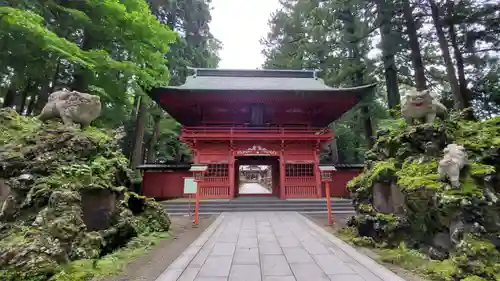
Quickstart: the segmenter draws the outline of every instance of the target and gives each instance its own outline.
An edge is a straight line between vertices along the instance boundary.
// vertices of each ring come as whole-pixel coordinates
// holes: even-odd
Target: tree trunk
[[[428,0],[431,8],[432,15],[433,21],[438,39],[440,48],[442,53],[444,62],[446,67],[447,77],[450,84],[451,91],[455,109],[465,109],[465,104],[461,94],[452,59],[450,54],[449,47],[443,28],[443,24],[440,9],[434,0]]]
[[[411,55],[412,65],[414,69],[415,73],[415,77],[416,87],[418,91],[422,91],[427,89],[424,66],[419,43],[418,38],[417,29],[415,25],[412,8],[411,8],[409,0],[403,0],[403,11],[407,32],[406,32],[409,38],[409,44]]]
[[[451,45],[453,50],[456,63],[460,93],[462,97],[464,104],[464,108],[471,108],[472,96],[467,86],[467,81],[465,76],[465,72],[464,59],[461,51],[459,47],[457,38],[456,29],[454,24],[451,18],[447,20],[450,39]],[[454,13],[454,2],[448,0],[447,5],[447,14],[450,18]],[[471,109],[468,113],[468,119],[474,119],[474,115]]]
[[[367,102],[363,100],[361,107],[361,112],[363,123],[364,132],[368,147],[370,150],[374,145],[375,143],[373,130],[373,126],[371,118],[369,106]],[[359,86],[363,85],[363,74],[362,70],[358,70],[354,75],[353,82],[354,86]],[[360,63],[361,63],[359,55],[358,47],[355,47],[354,52],[354,58]]]
[[[37,96],[38,96],[36,92],[33,92],[30,96],[29,102],[27,106],[26,112],[26,116],[31,116],[35,108],[35,106],[37,102]]]
[[[38,115],[46,104],[48,100],[49,95],[53,92],[56,86],[56,79],[59,73],[60,69],[60,64],[59,60],[58,60],[53,74],[51,78],[51,80],[47,81],[45,85],[43,86],[42,87],[38,95],[37,94],[36,104],[35,102],[33,109],[29,112],[33,112],[36,115]]]
[[[381,25],[380,29],[381,33],[381,37],[382,55],[384,67],[384,72],[387,91],[388,108],[396,111],[401,102],[398,86],[397,68],[395,64],[395,58],[393,49],[393,45],[391,41],[391,34],[392,30],[391,23],[392,12],[389,8],[389,6],[385,0],[377,0],[378,14]],[[395,115],[392,111],[390,115]]]
[[[332,122],[330,126],[331,130],[333,131],[334,135],[329,145],[330,153],[330,158],[329,160],[333,163],[339,163],[339,154],[337,140],[335,133],[335,124]]]
[[[122,149],[124,154],[126,154],[130,162],[132,160],[135,144],[135,126],[137,122],[137,118],[139,109],[139,102],[142,98],[138,95],[134,95],[133,109],[130,114],[130,118],[129,122],[126,123],[124,127],[125,127],[126,134],[124,140],[124,146]]]
[[[72,89],[81,92],[86,92],[88,86],[89,80],[88,82],[89,71],[87,70],[83,67],[76,67],[73,77]],[[90,37],[90,33],[85,30],[83,32],[83,37],[81,49],[84,51],[88,51],[88,50],[92,49],[92,44],[93,46],[92,40]]]
[[[37,97],[35,105],[33,110],[33,114],[36,115],[40,114],[43,108],[46,104],[48,102],[48,98],[50,94],[50,82],[47,82],[42,88],[40,92]]]
[[[27,99],[30,95],[30,94],[36,87],[36,83],[32,82],[31,79],[28,78],[27,83],[25,88],[22,92],[19,98],[18,104],[16,106],[16,110],[20,115],[24,115],[24,114],[26,107]]]
[[[153,131],[148,151],[147,163],[154,163],[156,160],[156,147],[158,139],[159,131],[159,126],[161,119],[162,118],[157,117],[154,119],[153,130]]]
[[[131,167],[134,168],[141,164],[143,157],[142,158],[143,152],[143,141],[147,119],[147,110],[146,105],[141,97],[138,103],[138,111],[136,121],[134,146],[131,159]]]
[[[8,89],[4,97],[3,103],[2,106],[3,108],[8,107],[13,107],[15,103],[16,91],[11,84]]]
[[[352,38],[348,45],[348,52],[350,57],[354,63],[354,65],[359,66],[356,71],[352,75],[352,82],[353,86],[358,86],[363,85],[364,81],[364,77],[361,59],[360,55],[358,38],[356,38],[354,23],[354,16],[351,11],[347,10],[342,11],[343,20],[345,27],[344,32]],[[361,110],[364,128],[364,132],[367,143],[369,149],[374,146],[373,129],[371,119],[369,112],[369,108],[367,104],[363,103]]]

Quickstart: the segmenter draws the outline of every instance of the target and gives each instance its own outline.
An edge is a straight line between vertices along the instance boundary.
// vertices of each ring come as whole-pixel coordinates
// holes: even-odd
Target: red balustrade
[[[293,140],[300,139],[328,140],[332,138],[333,134],[331,130],[326,128],[280,128],[264,127],[260,128],[254,127],[250,128],[246,127],[184,127],[182,130],[181,139],[241,139],[268,139],[272,138],[289,139]]]
[[[285,177],[285,198],[313,198],[318,196],[318,191],[316,183],[316,179],[313,175],[308,177]]]
[[[229,187],[230,186],[202,186],[200,190],[201,195],[200,193],[202,199],[219,199],[230,198]]]
[[[230,198],[230,192],[229,177],[206,177],[201,185],[200,190],[201,198],[207,199],[216,198]]]

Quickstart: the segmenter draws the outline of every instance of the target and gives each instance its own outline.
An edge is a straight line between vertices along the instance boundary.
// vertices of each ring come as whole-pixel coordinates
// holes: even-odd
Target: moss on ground
[[[127,190],[137,179],[137,174],[130,170],[128,161],[119,151],[116,138],[111,134],[100,129],[91,127],[84,130],[64,126],[59,122],[42,123],[35,118],[19,116],[13,109],[0,109],[0,185],[2,189],[0,201],[0,279],[8,281],[43,281],[64,275],[60,269],[70,267],[74,278],[69,280],[84,280],[82,276],[87,276],[86,270],[96,266],[104,268],[102,272],[113,271],[107,269],[106,262],[111,265],[113,259],[127,260],[127,256],[141,251],[141,247],[146,247],[169,230],[170,220],[162,206],[153,200]]]
[[[350,229],[344,231],[344,238],[357,245],[377,249],[383,261],[395,263],[409,270],[416,271],[432,280],[500,280],[500,199],[500,116],[485,121],[475,122],[461,120],[456,113],[446,120],[413,126],[403,126],[399,120],[379,131],[376,145],[367,153],[364,172],[350,182],[347,186],[352,193],[357,213],[349,222]],[[453,188],[447,180],[440,179],[437,171],[438,163],[442,156],[442,150],[450,143],[462,144],[467,150],[469,163],[461,172],[460,188]],[[387,187],[395,185],[402,193],[404,202],[403,211],[396,213],[379,213],[374,203],[374,184],[381,184]]]
[[[369,249],[375,253],[379,262],[395,265],[408,271],[421,276],[427,280],[440,281],[481,281],[500,280],[498,275],[493,275],[495,279],[482,278],[484,274],[480,272],[476,275],[467,274],[467,277],[463,277],[464,273],[460,266],[456,261],[467,258],[467,254],[463,250],[458,252],[453,258],[442,260],[434,260],[424,253],[409,247],[403,242],[395,247],[390,247],[386,244],[377,242],[370,237],[359,236],[356,229],[351,227],[347,227],[339,230],[336,234],[339,238],[352,245]],[[493,268],[499,266],[496,264],[492,264],[490,258],[486,258],[490,263],[486,266],[483,261],[471,260],[470,263],[480,267],[485,267],[489,266]],[[472,248],[486,252],[491,245],[481,243],[483,247],[472,246]],[[478,242],[472,242],[473,244]]]
[[[114,252],[99,259],[89,259],[77,260],[59,267],[56,274],[49,281],[75,281],[98,280],[106,277],[118,275],[123,272],[126,265],[135,258],[144,255],[162,240],[170,238],[170,234],[167,232],[158,232],[154,233],[150,233],[142,234],[130,240],[125,247],[119,249]]]

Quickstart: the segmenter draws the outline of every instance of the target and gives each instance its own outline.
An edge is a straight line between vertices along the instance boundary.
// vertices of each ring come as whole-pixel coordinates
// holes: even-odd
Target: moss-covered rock
[[[464,121],[455,115],[447,120],[413,126],[407,126],[397,121],[395,125],[378,132],[378,138],[375,146],[367,154],[364,172],[349,183],[348,187],[352,194],[357,214],[349,220],[349,225],[355,229],[358,235],[368,237],[380,245],[397,248],[402,242],[411,249],[421,252],[440,263],[447,262],[453,270],[449,271],[448,277],[435,276],[433,280],[482,280],[500,280],[498,261],[500,242],[500,116],[481,122]],[[450,143],[462,144],[467,150],[469,162],[461,171],[460,188],[453,188],[448,181],[440,179],[437,170],[439,161],[443,155],[442,150]],[[386,197],[385,204],[396,204],[393,188],[401,192],[403,207],[391,212],[389,207],[381,209],[378,197]]]
[[[115,137],[102,130],[90,127],[85,130],[67,127],[58,122],[43,123],[35,118],[22,117],[10,109],[0,109],[0,182],[2,186],[2,200],[0,200],[0,279],[8,281],[27,280],[47,280],[63,266],[69,262],[82,259],[88,260],[97,259],[125,245],[135,237],[142,234],[168,231],[170,224],[169,217],[161,207],[152,200],[127,191],[135,177],[134,173],[128,168],[128,161],[119,151]]]

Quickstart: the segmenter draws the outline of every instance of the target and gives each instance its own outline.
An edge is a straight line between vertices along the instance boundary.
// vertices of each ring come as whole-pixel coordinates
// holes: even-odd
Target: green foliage
[[[496,117],[483,122],[476,123],[478,122],[465,121],[461,123],[462,130],[459,132],[462,133],[458,136],[458,140],[464,145],[471,149],[478,149],[486,147],[496,146],[500,145],[499,129],[500,121],[500,117]]]
[[[451,258],[453,262],[469,275],[476,275],[485,277],[488,280],[498,280],[500,277],[500,253],[491,242],[482,239],[471,234],[468,234],[457,246],[457,251],[453,254]]]
[[[261,41],[266,59],[262,68],[317,69],[321,70],[318,75],[323,79],[327,85],[334,87],[347,87],[374,82],[373,70],[374,64],[368,57],[372,42],[368,34],[376,15],[369,9],[362,10],[365,5],[363,1],[350,1],[348,5],[342,2],[334,1],[328,1],[324,2],[303,0],[287,0],[281,2],[281,6],[271,17],[269,22],[270,31]],[[379,93],[364,99],[356,108],[347,113],[333,124],[336,134],[336,138],[340,161],[346,163],[358,163],[362,161],[368,142],[363,120],[371,119],[374,125],[381,119],[388,117]],[[360,112],[361,107],[368,108],[368,117]]]
[[[385,161],[379,161],[374,164],[370,169],[366,170],[361,174],[357,176],[348,183],[347,188],[351,190],[358,188],[365,189],[372,186],[374,182],[379,181],[381,182],[389,180],[396,175],[396,171],[395,163],[396,163],[394,159],[388,159]]]
[[[52,281],[84,281],[116,275],[122,272],[127,264],[137,257],[147,253],[150,249],[161,241],[169,238],[170,234],[166,232],[156,232],[141,235],[130,240],[125,247],[114,252],[99,259],[92,260],[88,259],[74,261],[57,269],[57,273],[48,280]]]
[[[125,187],[116,187],[112,184],[117,173],[121,171],[126,171],[130,173],[128,169],[128,161],[124,156],[119,153],[113,153],[116,155],[108,155],[109,158],[101,156],[96,157],[92,162],[80,164],[71,164],[67,166],[58,167],[54,174],[49,177],[45,177],[35,182],[35,185],[42,184],[46,184],[55,189],[58,188],[68,188],[76,190],[83,189],[110,189],[123,190]]]
[[[348,224],[355,228],[354,234],[360,237],[348,239],[355,244],[370,247],[380,248],[382,261],[393,263],[426,276],[433,280],[452,281],[466,279],[474,280],[481,277],[487,280],[497,280],[499,276],[499,261],[500,253],[490,241],[489,233],[500,233],[498,226],[498,191],[485,184],[488,177],[496,178],[498,174],[499,145],[494,142],[498,128],[496,119],[475,122],[458,120],[451,118],[431,124],[404,127],[394,121],[395,126],[389,125],[379,132],[377,143],[369,153],[364,172],[349,182],[349,187],[355,196],[354,200],[358,213]],[[461,171],[460,188],[454,188],[445,180],[440,178],[437,172],[443,149],[449,143],[463,144],[467,149],[469,162]],[[404,197],[404,210],[396,215],[378,213],[373,203],[373,185],[378,184],[387,185],[388,177],[394,179]],[[446,250],[438,249],[433,239],[438,232],[462,241]],[[434,246],[433,251],[445,251],[446,255],[438,260],[433,260],[428,257],[437,258],[433,252],[424,250]],[[474,227],[465,226],[461,228],[453,224],[465,221]]]
[[[34,118],[23,118],[17,114],[14,110],[2,109],[4,110],[0,110],[0,130],[3,132],[0,135],[0,146],[3,146],[13,142],[16,143],[24,144],[23,140],[35,132],[41,127],[41,123],[38,119]]]
[[[9,1],[0,8],[0,41],[5,42],[0,47],[0,101],[5,106],[15,107],[16,111],[30,115],[38,114],[52,91],[64,88],[87,92],[99,95],[103,104],[101,116],[92,124],[110,129],[131,124],[135,125],[133,96],[144,96],[148,108],[152,102],[143,92],[155,86],[174,85],[182,84],[188,72],[187,66],[200,67],[216,67],[219,60],[218,53],[222,44],[209,32],[210,12],[209,1],[185,1],[181,2],[134,0],[120,1],[116,0],[56,1],[35,1]],[[190,152],[178,141],[178,134],[173,137],[167,136],[170,129],[160,125],[159,146],[151,144],[161,152],[165,143],[173,144],[186,154]],[[141,125],[152,130],[152,123]],[[161,114],[161,118],[173,120],[169,117]],[[172,151],[167,156],[177,157]],[[141,142],[137,146],[149,145]],[[129,150],[124,153],[130,155]]]
[[[111,74],[120,73],[123,77],[120,82],[140,81],[141,86],[148,88],[168,80],[168,71],[164,55],[168,49],[168,45],[173,42],[175,35],[169,28],[156,20],[149,10],[148,4],[144,0],[120,1],[113,0],[101,1],[88,0],[78,5],[72,4],[53,4],[46,7],[47,11],[57,12],[60,17],[67,21],[67,28],[77,30],[83,27],[85,39],[89,41],[93,38],[99,38],[100,42],[88,42],[93,47],[81,46],[58,35],[60,27],[53,25],[45,25],[47,19],[40,15],[41,10],[22,10],[21,8],[1,7],[2,31],[6,34],[15,33],[20,35],[20,39],[30,43],[38,54],[45,53],[68,61],[93,72],[100,73],[107,77]],[[95,77],[93,86],[97,86],[103,89],[108,93],[112,92],[111,85],[104,85],[102,78]],[[127,52],[126,60],[115,54],[121,52]]]
[[[0,176],[10,188],[9,196],[0,211],[0,254],[3,258],[0,262],[0,277],[5,281],[46,280],[59,271],[55,280],[88,280],[94,276],[117,273],[129,259],[149,249],[150,245],[170,229],[170,220],[164,208],[152,199],[126,191],[131,184],[133,175],[127,159],[119,152],[115,137],[101,129],[91,127],[84,130],[67,127],[57,122],[42,123],[34,118],[21,117],[12,108],[0,109],[1,125],[4,133],[12,138],[0,147]],[[107,219],[107,224],[96,226],[95,215],[88,207],[100,210],[99,216]],[[105,259],[98,258],[107,253]],[[114,251],[125,246],[124,250]]]
[[[134,217],[131,221],[131,223],[137,233],[145,233],[164,232],[169,230],[170,224],[170,219],[164,207],[159,204],[152,198],[148,198],[144,196],[141,196],[133,192],[126,192],[124,198],[123,202],[125,202],[126,207],[141,215],[139,215]]]
[[[439,175],[437,174],[438,162],[437,160],[433,160],[429,162],[424,162],[420,160],[406,160],[403,164],[400,170],[396,174],[398,178],[397,183],[404,188],[409,189],[417,189],[422,188],[437,189],[442,187],[442,183],[438,182]]]

